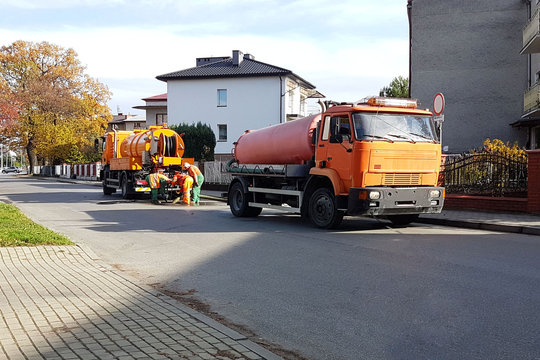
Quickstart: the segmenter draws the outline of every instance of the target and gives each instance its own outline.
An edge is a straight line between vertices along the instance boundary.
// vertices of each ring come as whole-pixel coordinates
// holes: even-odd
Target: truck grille
[[[389,186],[395,185],[399,186],[414,185],[420,185],[420,174],[416,173],[384,173],[383,184]]]

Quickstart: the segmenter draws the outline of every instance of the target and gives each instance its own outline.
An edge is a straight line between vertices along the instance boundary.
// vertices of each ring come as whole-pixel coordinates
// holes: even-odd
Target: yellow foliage
[[[489,152],[503,155],[511,157],[518,156],[526,156],[526,151],[522,148],[519,147],[517,141],[512,144],[507,141],[506,143],[499,139],[495,139],[491,140],[488,137],[483,143],[484,149]]]
[[[12,45],[0,47],[0,80],[9,91],[18,104],[19,115],[17,124],[11,128],[13,134],[27,149],[29,154],[34,153],[43,158],[53,161],[64,161],[74,147],[82,150],[89,147],[95,138],[104,134],[107,123],[112,117],[106,103],[111,94],[105,85],[85,74],[85,68],[78,59],[74,49],[65,49],[59,46],[45,42],[35,43],[16,40]]]

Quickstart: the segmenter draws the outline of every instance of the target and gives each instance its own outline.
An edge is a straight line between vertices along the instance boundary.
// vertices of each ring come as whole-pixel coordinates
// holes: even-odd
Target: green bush
[[[185,146],[185,150],[184,157],[193,157],[197,161],[214,161],[214,152],[216,144],[216,140],[215,135],[209,125],[198,122],[195,124],[187,124],[183,123],[178,125],[173,125],[169,127],[179,134],[185,134],[182,136]]]

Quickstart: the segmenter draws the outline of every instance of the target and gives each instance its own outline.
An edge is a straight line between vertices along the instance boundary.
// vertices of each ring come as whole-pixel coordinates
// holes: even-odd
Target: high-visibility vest
[[[160,181],[161,179],[168,180],[168,179],[165,175],[158,173],[153,173],[149,175],[150,182],[150,186],[153,190],[154,189],[160,188]]]
[[[196,179],[198,175],[202,175],[202,172],[195,166],[193,165],[189,167],[188,170],[189,175],[193,178]]]

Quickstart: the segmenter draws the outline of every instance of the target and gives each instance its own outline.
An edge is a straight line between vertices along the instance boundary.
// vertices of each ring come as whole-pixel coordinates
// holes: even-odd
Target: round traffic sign
[[[433,102],[433,106],[434,114],[437,115],[441,115],[444,109],[445,104],[445,100],[443,94],[441,93],[437,93],[434,98]]]

